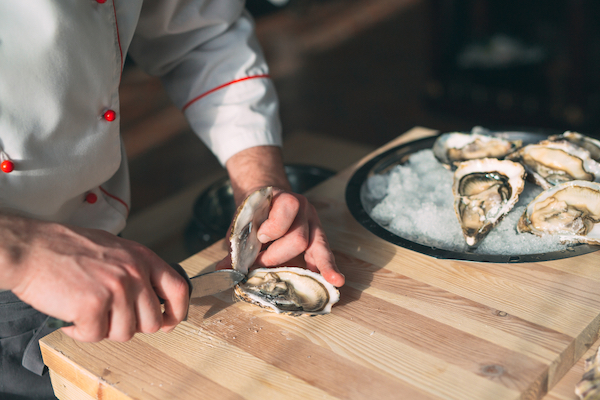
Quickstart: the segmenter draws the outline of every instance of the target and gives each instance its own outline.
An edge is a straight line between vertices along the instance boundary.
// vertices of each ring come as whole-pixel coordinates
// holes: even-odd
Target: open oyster
[[[600,162],[600,141],[577,132],[567,131],[562,134],[550,136],[547,140],[556,141],[566,140],[572,143],[589,151],[591,156],[595,161]]]
[[[600,244],[600,199],[600,183],[584,181],[569,181],[546,190],[536,197],[528,206],[518,222],[517,229],[520,233],[526,232],[535,234],[539,236],[548,235],[557,235],[562,242],[569,243],[579,243]]]
[[[584,373],[580,382],[578,382],[575,388],[575,392],[581,400],[592,400],[600,398],[600,347],[595,354],[585,360],[584,367]]]
[[[273,195],[273,187],[265,187],[250,194],[238,208],[233,219],[230,237],[232,268],[247,275],[249,267],[253,265],[261,249],[262,244],[257,237],[257,231],[261,224],[266,220],[268,216]]]
[[[329,313],[333,304],[339,300],[339,291],[319,274],[303,268],[295,267],[257,268],[248,274],[249,269],[254,264],[263,244],[257,239],[257,231],[261,224],[267,219],[273,196],[273,187],[266,187],[250,194],[239,207],[234,218],[230,236],[232,267],[237,270],[247,275],[246,279],[234,288],[234,295],[238,299],[262,306],[279,313],[284,313],[293,315],[308,314],[312,315]]]
[[[251,271],[246,280],[235,287],[234,293],[237,298],[260,306],[276,312],[297,315],[305,314],[314,315],[329,313],[333,304],[339,300],[339,291],[319,274],[303,268],[295,267],[280,267],[278,268],[259,268]]]
[[[528,174],[536,184],[546,189],[561,183],[573,180],[581,180],[592,181],[600,179],[600,164],[592,159],[588,151],[566,140],[555,141],[545,140],[535,144],[530,144],[509,155],[507,159],[519,162],[523,164]]]
[[[520,164],[511,161],[487,158],[479,160],[473,160],[460,163],[454,175],[453,191],[455,199],[454,207],[466,241],[469,246],[476,246],[503,217],[514,207],[524,187],[525,170]]]
[[[452,167],[463,161],[475,159],[490,158],[503,158],[514,151],[522,145],[522,141],[511,141],[501,138],[487,135],[479,133],[474,129],[472,133],[467,133],[455,132],[442,134],[435,141],[432,149],[436,158],[442,163],[448,166]]]

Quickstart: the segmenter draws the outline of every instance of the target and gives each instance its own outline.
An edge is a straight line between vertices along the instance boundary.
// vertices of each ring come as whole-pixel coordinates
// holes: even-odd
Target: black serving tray
[[[355,172],[347,184],[345,196],[347,205],[354,218],[364,227],[377,236],[393,244],[440,259],[451,259],[481,262],[504,263],[519,263],[547,261],[577,256],[597,251],[600,247],[584,244],[570,246],[563,250],[544,253],[505,255],[475,253],[467,251],[461,252],[423,245],[401,237],[380,225],[370,217],[369,212],[375,205],[366,200],[364,194],[364,186],[367,179],[373,175],[384,174],[396,165],[405,163],[410,155],[421,150],[431,149],[438,136],[434,136],[398,145],[370,159]],[[496,131],[488,134],[512,140],[522,140],[524,145],[538,142],[557,132],[540,131],[536,132],[524,131]]]

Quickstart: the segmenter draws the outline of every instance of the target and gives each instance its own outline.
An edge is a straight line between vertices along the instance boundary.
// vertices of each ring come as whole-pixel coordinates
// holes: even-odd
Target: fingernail
[[[271,241],[271,238],[264,234],[260,234],[259,236],[258,234],[258,240],[262,243],[267,243]]]

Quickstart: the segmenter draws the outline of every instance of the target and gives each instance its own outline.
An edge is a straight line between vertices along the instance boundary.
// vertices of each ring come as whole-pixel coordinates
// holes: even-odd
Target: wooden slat
[[[600,340],[597,340],[590,348],[579,360],[550,391],[542,400],[580,400],[580,398],[575,392],[576,385],[581,381],[584,374],[584,368],[585,360],[593,356],[595,356],[597,351],[600,346]]]
[[[58,374],[53,371],[49,371],[53,388],[57,398],[65,400],[94,400],[95,398],[86,393],[74,383],[62,376]]]
[[[128,343],[101,342],[96,344],[78,343],[57,332],[41,340],[45,360],[65,393],[78,390],[93,398],[99,394],[117,399],[173,399],[236,398],[257,399],[273,398],[406,399],[539,399],[565,375],[569,370],[597,339],[600,322],[600,295],[596,290],[600,275],[594,267],[600,264],[598,253],[549,262],[501,264],[440,260],[390,244],[370,233],[352,218],[344,200],[345,184],[365,158],[308,193],[320,216],[339,265],[348,282],[340,289],[341,299],[329,315],[314,317],[293,317],[278,315],[232,299],[231,291],[192,302],[188,320],[169,334],[138,335]],[[224,240],[181,262],[190,275],[209,270],[228,253]],[[436,133],[418,127],[386,147]],[[557,389],[547,400],[565,399]],[[60,400],[72,400],[66,393]]]

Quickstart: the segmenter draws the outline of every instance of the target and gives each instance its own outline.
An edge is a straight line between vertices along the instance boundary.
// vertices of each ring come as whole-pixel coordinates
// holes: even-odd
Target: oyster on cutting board
[[[575,392],[581,400],[596,400],[600,399],[600,347],[596,352],[596,354],[585,360],[584,367],[584,373],[580,382],[575,386]]]
[[[530,144],[509,155],[507,159],[522,163],[528,174],[536,184],[546,189],[564,182],[575,180],[580,180],[591,181],[600,180],[600,164],[591,157],[590,152],[566,140],[545,140],[535,144]]]
[[[455,211],[463,232],[467,244],[472,247],[477,245],[504,216],[512,209],[517,202],[520,194],[524,188],[524,179],[526,174],[523,166],[515,162],[490,158],[461,162],[454,174],[453,191],[455,199],[454,204]]]
[[[332,307],[339,299],[339,291],[319,274],[303,268],[295,267],[280,267],[278,268],[259,268],[251,271],[246,280],[234,288],[234,294],[239,299],[279,313],[294,315],[306,314],[313,315],[330,313]]]
[[[548,235],[557,235],[563,243],[577,243],[600,244],[600,199],[600,183],[584,181],[569,181],[546,190],[537,196],[526,208],[517,225],[517,230],[521,233],[531,233],[539,236]]]
[[[251,193],[238,208],[232,224],[230,238],[232,267],[248,276],[234,288],[234,295],[237,299],[258,305],[270,311],[292,315],[299,315],[306,314],[313,315],[330,313],[332,307],[339,299],[339,291],[319,274],[299,267],[257,268],[249,272],[261,250],[262,244],[257,237],[257,231],[261,224],[267,219],[273,196],[273,187],[267,187]]]
[[[501,138],[479,133],[475,127],[472,133],[451,132],[440,135],[435,141],[432,149],[436,158],[443,164],[450,167],[454,167],[460,162],[474,159],[491,158],[503,158],[517,149],[522,146],[522,141],[512,141]]]

